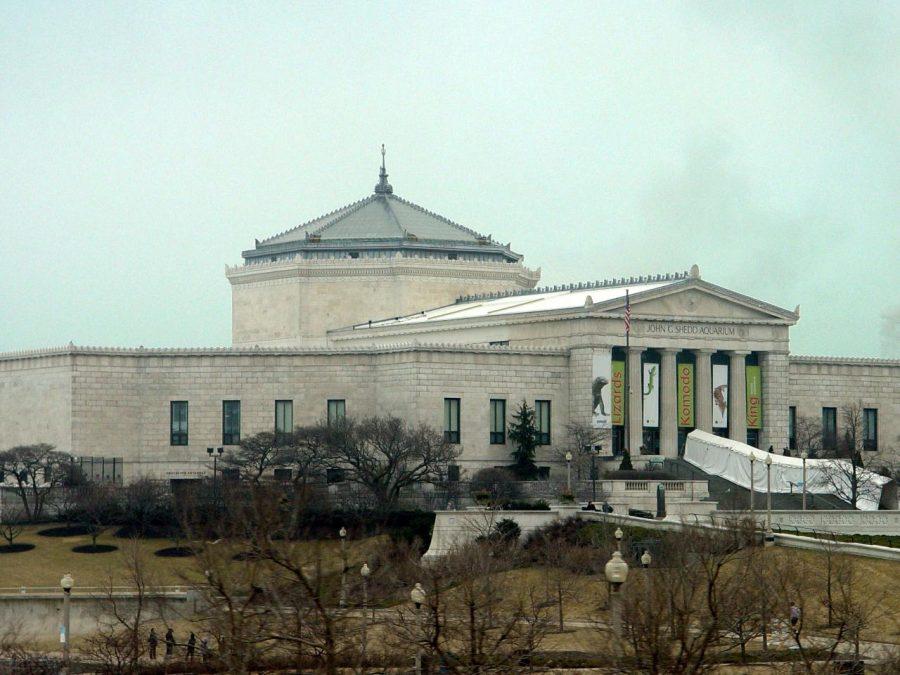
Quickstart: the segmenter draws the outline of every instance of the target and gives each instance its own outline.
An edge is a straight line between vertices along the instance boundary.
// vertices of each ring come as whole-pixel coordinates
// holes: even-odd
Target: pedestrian
[[[174,651],[176,643],[175,641],[173,629],[170,627],[167,631],[165,635],[165,659],[167,660],[171,659],[174,655]]]
[[[587,505],[583,508],[583,510],[588,511],[596,511],[596,507],[593,501],[588,501]]]
[[[605,513],[612,513],[614,509],[613,508],[607,501],[604,501],[601,507],[602,512]]]
[[[208,637],[203,637],[200,642],[200,652],[201,658],[204,664],[208,664],[210,660],[210,654],[209,641]]]
[[[195,649],[197,640],[194,632],[190,632],[189,638],[187,642],[186,651],[186,657],[189,662],[193,661],[195,653]]]
[[[150,660],[155,660],[157,657],[157,653],[158,637],[155,631],[155,628],[151,628],[150,633],[148,637],[148,651]]]
[[[799,623],[801,616],[801,612],[800,608],[793,601],[790,606],[790,623],[795,632],[797,631],[797,624]]]

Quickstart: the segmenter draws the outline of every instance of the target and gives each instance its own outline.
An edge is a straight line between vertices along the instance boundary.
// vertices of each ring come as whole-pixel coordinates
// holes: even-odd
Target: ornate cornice
[[[870,357],[837,357],[823,356],[789,355],[789,362],[793,364],[839,365],[854,366],[900,367],[900,359],[885,359]]]
[[[405,258],[387,258],[366,260],[299,260],[243,266],[226,267],[226,276],[233,285],[255,284],[280,279],[378,277],[413,275],[421,277],[479,279],[489,280],[504,279],[520,280],[525,285],[531,287],[540,279],[541,269],[532,270],[519,263],[460,261]]]

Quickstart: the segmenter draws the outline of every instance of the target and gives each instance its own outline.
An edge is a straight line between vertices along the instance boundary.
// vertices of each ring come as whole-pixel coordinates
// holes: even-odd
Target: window
[[[549,445],[551,442],[551,402],[547,400],[537,400],[535,403],[535,424],[537,432],[536,439],[538,445]]]
[[[836,408],[832,407],[822,407],[822,444],[824,449],[832,450],[836,449],[837,443],[837,419]]]
[[[175,446],[184,446],[188,445],[188,401],[172,401],[170,404],[170,445]]]
[[[344,482],[345,478],[344,468],[333,468],[335,467],[326,469],[326,483],[329,484]]]
[[[288,468],[275,468],[273,476],[276,481],[285,483],[291,481],[292,477],[292,469]]]
[[[241,407],[241,402],[237,400],[225,400],[223,403],[222,426],[222,445],[236,445],[240,443]]]
[[[877,429],[877,417],[878,413],[877,409],[869,408],[865,408],[863,412],[863,449],[873,451],[877,450],[877,438],[878,434]]]
[[[788,435],[789,449],[793,450],[797,449],[796,424],[796,415],[797,411],[796,406],[789,406],[788,429]]]
[[[506,400],[500,399],[490,399],[490,444],[505,444],[506,440]]]
[[[444,398],[444,438],[447,443],[457,444],[460,442],[460,398]]]
[[[460,469],[459,465],[454,465],[452,464],[448,466],[447,480],[450,482],[459,482],[460,478]]]
[[[292,400],[277,400],[275,403],[275,428],[276,442],[281,443],[293,432],[293,404]]]
[[[327,422],[329,426],[333,425],[344,420],[346,416],[346,401],[342,399],[327,400]]]

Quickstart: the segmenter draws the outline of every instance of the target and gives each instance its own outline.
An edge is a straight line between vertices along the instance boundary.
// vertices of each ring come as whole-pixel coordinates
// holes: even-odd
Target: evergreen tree
[[[514,463],[513,469],[520,478],[532,478],[538,473],[534,460],[537,443],[537,430],[535,424],[535,412],[524,399],[513,415],[513,420],[509,425],[508,434],[511,441],[515,444],[515,448],[512,452]]]

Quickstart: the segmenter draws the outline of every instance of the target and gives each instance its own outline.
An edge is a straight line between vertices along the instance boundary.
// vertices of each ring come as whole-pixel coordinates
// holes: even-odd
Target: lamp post
[[[421,583],[417,582],[411,591],[410,596],[415,608],[417,625],[421,634],[421,638],[424,638],[424,628],[422,618],[422,607],[426,599],[426,593]],[[418,644],[415,659],[415,671],[416,675],[421,675],[422,671],[422,653],[421,644]]]
[[[648,550],[645,550],[640,559],[642,567],[645,569],[649,568],[652,561],[652,557]]]
[[[339,607],[344,608],[346,604],[346,577],[348,570],[346,545],[347,531],[343,525],[339,530],[339,534],[341,545],[341,552],[342,564],[340,588],[340,592]]]
[[[617,550],[621,556],[621,543],[623,536],[623,530],[618,526],[614,533],[614,538],[615,536],[617,546]]]
[[[63,659],[65,671],[68,674],[70,663],[70,606],[71,590],[74,585],[74,579],[70,573],[66,573],[59,582],[63,592],[63,624],[61,634],[61,640],[63,644]]]
[[[807,466],[808,452],[802,451],[800,456],[802,460],[802,510],[807,510]]]
[[[362,580],[363,602],[363,617],[362,630],[361,653],[361,668],[365,668],[367,633],[368,611],[368,578],[370,574],[370,569],[366,561],[364,562],[360,570]]]
[[[214,469],[213,472],[213,485],[214,501],[217,507],[218,505],[217,469],[217,461],[222,455],[224,451],[224,447],[213,448],[215,447],[207,447],[207,453],[213,460]]]
[[[617,550],[612,553],[610,560],[605,564],[605,576],[610,585],[610,603],[612,614],[612,626],[614,634],[619,638],[622,634],[622,618],[620,590],[627,578],[628,574],[628,566],[626,562],[623,558],[620,551]]]
[[[572,452],[567,451],[565,455],[565,459],[567,463],[567,493],[571,495],[572,494],[571,481],[571,470]]]
[[[597,474],[596,461],[597,456],[602,453],[602,444],[597,446],[597,451],[591,450],[591,468],[592,490],[592,501],[596,502],[597,498],[596,485]]]
[[[767,472],[767,502],[766,507],[767,511],[766,524],[766,543],[773,542],[774,538],[772,531],[771,514],[771,471],[772,459],[771,454],[767,454],[765,461]]]
[[[756,459],[755,453],[751,452],[750,456],[750,513],[753,514],[754,512],[754,467]]]

